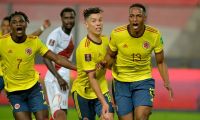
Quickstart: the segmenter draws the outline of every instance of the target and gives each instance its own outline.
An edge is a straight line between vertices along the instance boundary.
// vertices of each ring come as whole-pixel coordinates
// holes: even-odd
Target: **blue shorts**
[[[99,98],[93,99],[86,99],[80,96],[77,92],[73,92],[73,97],[76,109],[77,112],[80,120],[95,120],[96,113],[100,118],[102,110],[102,106],[99,100],[97,99]],[[110,113],[114,113],[114,109],[113,109],[111,101],[111,97],[109,93],[108,92],[104,94],[105,99],[109,106],[109,111]]]
[[[27,90],[16,91],[12,92],[7,92],[7,96],[13,108],[13,112],[22,112],[26,111],[31,112],[37,112],[43,110],[47,110],[48,108],[48,107],[44,98],[44,97],[41,87],[39,83],[36,83],[33,87]]]
[[[127,114],[133,111],[134,111],[135,108],[139,106],[148,106],[152,107],[153,103],[154,93],[155,83],[154,79],[148,79],[144,80],[135,82],[122,82],[115,80],[114,83],[113,88],[114,86],[114,99],[117,106],[117,114],[120,116],[126,115]]]
[[[0,76],[0,91],[4,89],[4,83],[3,76]]]

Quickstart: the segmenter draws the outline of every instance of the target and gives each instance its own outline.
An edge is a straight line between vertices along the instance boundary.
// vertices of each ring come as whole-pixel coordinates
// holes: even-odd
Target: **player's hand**
[[[100,62],[96,64],[96,69],[98,70],[102,69],[106,67],[106,61],[100,61]]]
[[[109,105],[106,103],[102,105],[102,114],[103,120],[110,120],[109,111]]]
[[[60,78],[58,79],[57,79],[60,86],[61,90],[66,91],[68,88],[69,90],[69,85],[68,84],[64,79]]]
[[[169,82],[165,82],[164,85],[164,87],[168,90],[170,99],[172,102],[173,100],[174,95],[173,90]]]
[[[44,29],[45,29],[51,26],[51,23],[49,19],[45,19],[47,20],[44,20],[43,25]]]
[[[114,110],[117,110],[117,106],[114,100],[112,99],[111,98],[112,108],[113,106]]]

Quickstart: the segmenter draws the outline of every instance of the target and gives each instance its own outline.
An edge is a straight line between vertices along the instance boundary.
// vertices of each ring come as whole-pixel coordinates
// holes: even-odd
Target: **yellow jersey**
[[[2,31],[0,31],[0,37],[3,36]]]
[[[77,72],[78,74],[77,79],[73,82],[72,89],[71,91],[74,92],[74,91],[78,92],[79,95],[87,99],[93,99],[97,98],[96,94],[95,93],[90,85],[88,77],[87,72],[91,71],[96,70],[96,80],[97,78],[98,83],[103,94],[106,94],[104,93],[108,92],[108,87],[107,82],[105,77],[106,69],[97,70],[95,68],[96,64],[102,60],[103,60],[106,53],[109,41],[107,37],[103,36],[101,36],[101,38],[102,42],[100,44],[93,42],[90,38],[86,37],[83,39],[82,39],[77,48],[76,53]]]
[[[1,65],[1,56],[0,58],[0,76],[2,76],[3,75]],[[0,31],[0,37],[4,36],[2,35],[2,31]]]
[[[131,82],[138,81],[150,78],[152,77],[151,72],[151,58],[152,52],[157,53],[161,52],[163,49],[163,41],[160,33],[157,29],[147,25],[145,25],[145,29],[144,33],[141,37],[137,38],[132,37],[129,33],[127,28],[129,26],[125,25],[115,28],[111,33],[111,39],[109,45],[110,49],[113,51],[117,51],[118,53],[116,57],[116,61],[113,66],[112,69],[112,73],[113,77],[119,81],[124,82]]]
[[[27,36],[27,40],[22,43],[17,43],[13,41],[10,35],[11,34],[8,34],[1,37],[0,38],[0,55],[2,59],[2,66],[3,76],[5,84],[5,87],[6,91],[10,92],[22,90],[26,90],[34,86],[39,79],[39,74],[34,68],[35,61],[34,61],[36,54],[37,53],[38,53],[43,56],[48,50],[48,49],[37,36]]]

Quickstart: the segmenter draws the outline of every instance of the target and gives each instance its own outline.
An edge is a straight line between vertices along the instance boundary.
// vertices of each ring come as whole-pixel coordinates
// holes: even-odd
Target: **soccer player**
[[[8,33],[10,33],[9,19],[9,16],[5,16],[7,17],[4,17],[1,23],[1,27],[0,36],[4,35]]]
[[[49,69],[49,70],[46,75],[44,80],[48,99],[49,104],[52,116],[52,118],[56,119],[56,120],[60,118],[66,120],[67,111],[68,107],[68,100],[69,90],[62,90],[59,85],[59,79],[64,79],[68,85],[69,87],[70,83],[70,70],[53,63],[48,59],[44,59],[44,63],[46,64]],[[62,10],[60,14],[62,25],[54,30],[50,33],[47,39],[46,44],[50,50],[57,54],[67,57],[67,59],[70,59],[74,48],[74,45],[72,36],[72,28],[74,27],[75,21],[75,17],[76,13],[75,13],[74,9],[67,7]],[[64,115],[63,112],[61,112],[64,111]]]
[[[108,66],[112,63],[112,74],[114,78],[114,98],[116,103],[117,109],[117,113],[120,120],[148,120],[149,116],[151,113],[153,102],[155,82],[151,75],[151,53],[154,52],[159,72],[164,82],[164,86],[169,92],[170,98],[173,98],[173,93],[172,88],[170,84],[168,75],[167,66],[164,60],[163,40],[161,34],[159,30],[151,26],[145,24],[146,19],[147,15],[145,6],[136,3],[131,5],[129,9],[129,24],[127,25],[120,26],[114,29],[111,34],[111,38],[108,51],[104,60],[101,64]]]
[[[9,22],[10,18],[11,17],[7,16],[5,17],[4,17],[1,23],[1,26],[0,37],[9,33],[10,33],[10,27]],[[43,33],[44,30],[48,28],[51,24],[49,20],[45,20],[42,26],[38,29],[32,33],[32,35],[39,36]],[[1,68],[1,60],[0,63],[0,93],[1,91],[4,87],[3,74]]]
[[[49,59],[60,65],[64,66],[70,69],[77,69],[74,65],[64,57],[56,54],[47,48],[37,36],[30,35],[26,35],[26,30],[29,20],[25,13],[21,12],[13,12],[10,17],[10,25],[11,33],[0,37],[0,55],[2,59],[2,65],[3,77],[5,84],[5,89],[7,93],[7,96],[13,108],[13,115],[16,120],[31,120],[30,112],[33,112],[35,116],[36,120],[44,120],[43,110],[48,109],[48,108],[43,97],[42,91],[40,86],[38,82],[39,76],[38,72],[35,71],[34,66],[34,60],[37,53],[44,57]],[[60,83],[62,89],[66,89],[66,85],[65,81]]]
[[[97,114],[100,118],[102,120],[113,120],[113,113],[114,111],[111,102],[111,97],[109,93],[107,82],[105,78],[106,69],[101,69],[97,70],[96,68],[96,64],[102,60],[103,60],[104,56],[105,56],[109,41],[107,37],[102,35],[103,23],[103,18],[102,13],[103,11],[99,8],[94,7],[96,8],[91,8],[85,9],[83,13],[84,15],[85,24],[88,32],[87,36],[81,40],[76,51],[77,70],[78,74],[77,79],[73,82],[72,89],[73,97],[75,104],[76,110],[78,114],[80,120],[95,120],[95,115]]]

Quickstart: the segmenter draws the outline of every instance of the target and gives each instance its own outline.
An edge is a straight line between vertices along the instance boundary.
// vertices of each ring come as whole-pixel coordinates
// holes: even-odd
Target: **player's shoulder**
[[[60,26],[56,28],[50,33],[55,34],[59,32],[62,32],[62,28]]]
[[[48,37],[53,38],[55,38],[53,39],[57,38],[58,35],[60,35],[62,31],[61,27],[58,27],[56,28],[52,31],[50,33],[48,36]]]
[[[80,47],[84,46],[85,43],[90,41],[87,40],[87,37],[85,37],[81,39],[78,45],[79,47],[82,46]]]
[[[101,35],[101,39],[105,40],[109,40],[108,36],[104,35]]]
[[[10,33],[0,36],[0,40],[1,39],[9,38],[10,37]]]
[[[27,35],[27,38],[33,40],[39,39],[39,37],[34,35]]]
[[[160,33],[158,29],[154,27],[149,25],[145,25],[145,30],[151,33],[154,33],[159,34]]]
[[[114,28],[112,32],[116,33],[126,31],[127,29],[127,23],[126,25],[122,25],[115,28]]]

